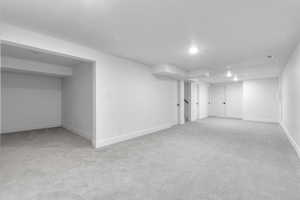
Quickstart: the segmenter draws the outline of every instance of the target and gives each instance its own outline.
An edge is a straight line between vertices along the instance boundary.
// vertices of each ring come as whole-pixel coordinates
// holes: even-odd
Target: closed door
[[[225,96],[226,94],[226,117],[237,118],[242,118],[242,96],[243,90],[242,83],[231,83],[233,84],[228,84],[224,87],[226,87]]]
[[[218,85],[212,85],[209,89],[210,98],[209,103],[209,116],[223,117],[238,118],[242,118],[242,100],[243,88],[242,83],[228,83],[230,84]]]
[[[225,99],[225,89],[223,85],[214,85],[209,88],[210,99],[209,104],[209,114],[210,116],[223,117],[225,116],[225,104],[226,106]]]
[[[198,98],[199,100],[198,93],[198,87],[197,83],[193,83],[195,82],[191,83],[191,121],[194,121],[198,119]]]
[[[207,84],[203,83],[199,83],[201,84],[198,84],[198,97],[199,95],[198,102],[198,119],[206,118],[208,116],[208,112],[209,108],[208,108],[207,104],[209,101],[209,97]]]

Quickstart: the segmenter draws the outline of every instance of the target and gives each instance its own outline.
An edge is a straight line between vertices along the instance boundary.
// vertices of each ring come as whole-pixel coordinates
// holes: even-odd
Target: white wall
[[[66,77],[62,79],[62,126],[67,129],[88,139],[91,140],[93,136],[93,77],[93,64],[88,63],[84,63],[73,67],[73,75],[70,77]]]
[[[281,106],[282,113],[281,120],[281,124],[289,136],[292,143],[298,152],[299,157],[300,155],[300,43],[290,58],[287,65],[284,70],[281,76],[280,82],[281,94],[281,102],[282,108]]]
[[[105,54],[97,50],[59,39],[6,24],[1,23],[0,26],[0,40],[12,43],[16,43],[72,56],[86,59],[96,61],[96,72],[95,76],[96,96],[96,138],[93,142],[95,146],[100,147],[100,146],[116,142],[131,137],[127,135],[135,136],[140,134],[149,133],[176,124],[177,114],[177,93],[175,81],[165,81],[155,78],[148,66],[110,55]]]
[[[213,111],[217,109],[222,113],[224,110],[224,114],[219,114],[218,116],[223,116],[227,117],[240,118],[246,120],[266,122],[279,122],[280,109],[279,108],[279,89],[278,78],[266,78],[268,79],[249,80],[241,82],[235,83],[213,84],[209,89],[210,94],[211,92],[212,97],[209,111],[212,115],[216,115]],[[220,97],[217,102],[219,107],[216,107],[213,103],[213,98],[215,96]],[[222,101],[227,101],[223,109]],[[224,91],[225,100],[222,95],[218,95]],[[219,87],[224,88],[217,91],[215,89]],[[214,94],[217,92],[219,94]]]
[[[58,78],[39,75],[19,74],[21,73],[2,72],[1,76],[2,82],[1,86],[2,88],[2,132],[5,133],[26,130],[37,129],[51,127],[56,127],[61,125],[61,80]]]
[[[225,89],[226,102],[225,111],[225,115],[228,117],[242,119],[243,113],[243,83],[241,82],[235,82],[237,83],[232,83],[226,84]]]
[[[198,111],[199,113],[198,115],[200,120],[201,119],[208,117],[208,89],[209,85],[208,84],[203,82],[199,82],[198,84],[199,94],[199,108],[198,106],[199,111]]]
[[[71,76],[72,74],[72,68],[70,67],[56,65],[39,62],[31,60],[19,59],[12,57],[3,57],[2,60],[2,65],[1,67],[7,71],[18,72],[31,73],[48,75],[59,76],[61,77],[66,76]]]
[[[122,59],[110,58],[112,59],[105,59],[102,67],[100,64],[99,68],[105,67],[105,75],[101,74],[102,73],[97,74],[97,80],[101,79],[103,81],[101,85],[97,85],[97,91],[101,97],[101,100],[97,99],[97,103],[101,104],[101,116],[105,117],[101,121],[98,114],[97,116],[97,122],[104,126],[106,131],[97,132],[103,140],[100,145],[118,141],[131,135],[138,135],[155,131],[177,124],[177,82],[172,80],[161,80],[152,75],[151,70],[152,69],[147,66]]]
[[[254,80],[244,81],[243,86],[243,119],[246,120],[256,121],[269,122],[279,122],[279,102],[278,95],[279,87],[278,78],[271,78],[267,79]]]

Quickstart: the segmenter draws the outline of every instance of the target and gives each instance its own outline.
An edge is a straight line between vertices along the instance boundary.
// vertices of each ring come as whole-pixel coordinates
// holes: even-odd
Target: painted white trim
[[[90,137],[92,137],[92,133],[89,133],[85,131],[77,129],[77,128],[72,127],[68,125],[64,125],[66,124],[62,125],[62,129],[63,128],[71,132],[84,138],[88,140],[89,140],[93,139]]]
[[[210,117],[208,116],[204,115],[206,116],[201,116],[197,119],[200,120],[205,119]]]
[[[13,72],[19,72],[36,74],[40,74],[56,76],[61,77],[68,76],[72,76],[72,68],[66,66],[49,64],[36,61],[29,60],[23,59],[19,59],[17,58],[4,56],[2,59],[2,70]]]
[[[216,116],[209,116],[206,118],[216,118],[227,119],[231,119],[240,120],[252,122],[265,123],[273,123],[278,124],[279,122],[271,120],[256,119],[244,118],[227,117],[225,116],[226,117]]]
[[[153,128],[136,131],[131,133],[118,136],[109,138],[102,140],[97,141],[96,144],[96,148],[99,148],[122,142],[128,140],[145,135],[150,134],[157,132],[161,130],[167,129],[177,124],[175,123],[171,123],[173,124],[167,124],[163,125]]]
[[[284,131],[291,145],[292,145],[296,152],[300,160],[300,147],[293,138],[290,134],[288,130],[285,125],[281,122],[280,121],[280,125]]]
[[[48,129],[61,127],[61,124],[54,124],[52,125],[40,127],[35,127],[30,129],[22,128],[13,129],[4,131],[2,129],[1,134],[5,135],[3,134],[8,134],[20,132],[34,131],[39,130]]]
[[[276,120],[265,118],[242,118],[243,120],[248,121],[258,122],[273,123],[280,123]]]

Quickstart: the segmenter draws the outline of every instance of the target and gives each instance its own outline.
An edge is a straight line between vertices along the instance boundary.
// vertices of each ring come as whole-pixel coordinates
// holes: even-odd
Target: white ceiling
[[[83,62],[78,59],[76,59],[64,56],[59,55],[55,55],[50,53],[43,52],[38,50],[34,50],[26,48],[11,45],[3,44],[2,43],[1,50],[1,56],[7,57],[11,57],[19,59],[29,60],[34,61],[51,64],[54,65],[67,66],[72,67],[77,65]]]
[[[263,65],[272,65],[274,60],[266,59],[266,55],[274,55],[278,63],[285,63],[288,56],[299,40],[300,34],[300,0],[228,0],[224,1],[216,0],[76,0],[22,0],[0,0],[0,19],[5,22],[48,34],[95,48],[116,55],[139,61],[151,65],[169,63],[180,67],[186,70],[207,69],[213,73],[226,69],[225,65],[233,65],[237,69],[247,69],[252,66],[259,66],[254,63],[264,61]],[[203,53],[193,56],[188,55],[187,50],[191,43],[199,46]]]

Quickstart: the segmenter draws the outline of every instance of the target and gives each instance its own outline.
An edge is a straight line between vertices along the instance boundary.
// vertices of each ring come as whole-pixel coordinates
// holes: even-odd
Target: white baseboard
[[[61,127],[61,124],[52,124],[54,125],[50,125],[41,127],[23,128],[19,128],[6,130],[3,131],[2,129],[1,134],[5,135],[3,134],[8,134],[20,132],[34,131],[39,130],[48,129]]]
[[[252,118],[236,117],[229,117],[225,116],[223,117],[217,116],[213,116],[209,115],[208,118],[213,118],[228,119],[234,119],[246,121],[253,122],[271,123],[279,123],[278,121],[270,119],[264,118]]]
[[[72,127],[68,125],[64,125],[66,124],[62,125],[62,129],[63,128],[75,134],[85,138],[85,139],[90,140],[91,140],[92,136],[92,133],[89,133],[85,131],[77,129],[77,128]]]
[[[205,119],[209,117],[210,116],[205,115],[203,116],[199,116],[198,120]]]
[[[276,120],[264,118],[242,118],[242,120],[247,121],[257,122],[270,123],[280,123]]]
[[[281,122],[280,121],[280,125],[283,129],[291,145],[292,145],[296,152],[300,160],[300,147],[293,138],[290,134],[288,130],[285,125]]]
[[[159,126],[154,128],[146,129],[138,131],[133,132],[131,133],[118,136],[102,140],[97,141],[96,144],[96,148],[99,148],[114,144],[122,142],[128,140],[138,137],[156,132],[162,130],[167,129],[175,125],[177,125],[173,123],[171,124],[167,124]]]

